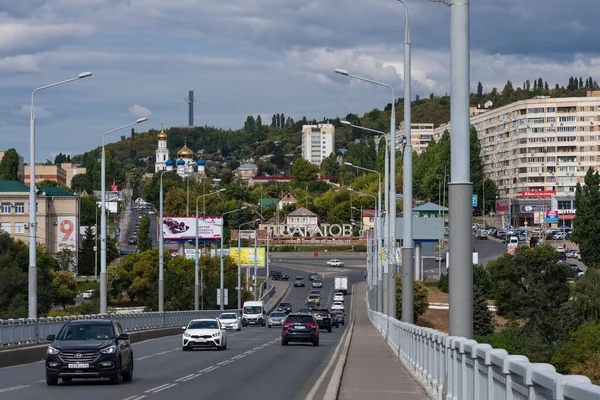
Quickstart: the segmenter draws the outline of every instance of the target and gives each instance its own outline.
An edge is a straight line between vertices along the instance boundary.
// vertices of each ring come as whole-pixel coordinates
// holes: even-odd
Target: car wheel
[[[271,325],[267,325],[268,328],[271,328]]]
[[[185,346],[183,346],[182,349],[182,351],[190,351],[190,348],[189,348]]]
[[[122,365],[119,359],[119,361],[117,364],[116,372],[110,379],[111,383],[117,385],[121,384],[123,380],[122,369]]]
[[[330,324],[327,329],[328,333],[331,333],[332,331],[332,327]]]
[[[313,341],[313,345],[315,346],[319,346],[319,338],[317,338],[317,339]]]
[[[235,330],[237,331],[241,331],[241,327],[239,327]]]
[[[64,377],[66,378],[61,378],[63,382],[68,383],[70,383],[72,380],[72,378],[68,378]]]
[[[222,350],[227,350],[227,341],[225,341],[225,343],[222,348]]]
[[[123,373],[123,381],[125,381],[129,382],[133,380],[134,365],[134,361],[133,354],[132,354],[128,371]]]
[[[56,386],[58,383],[58,378],[53,378],[46,376],[46,384],[49,386]]]
[[[288,341],[286,339],[282,339],[282,340],[281,342],[282,346],[286,346],[288,345]]]

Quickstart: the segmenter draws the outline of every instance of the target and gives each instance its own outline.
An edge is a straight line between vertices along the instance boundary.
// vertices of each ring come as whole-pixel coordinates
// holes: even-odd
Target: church
[[[163,171],[171,171],[175,170],[180,177],[186,178],[196,172],[197,172],[200,177],[205,177],[205,161],[201,157],[196,163],[194,160],[194,154],[187,146],[187,141],[184,145],[184,147],[177,152],[177,158],[174,162],[169,155],[169,151],[167,145],[167,135],[162,128],[158,136],[158,146],[156,151],[155,172],[156,173]]]

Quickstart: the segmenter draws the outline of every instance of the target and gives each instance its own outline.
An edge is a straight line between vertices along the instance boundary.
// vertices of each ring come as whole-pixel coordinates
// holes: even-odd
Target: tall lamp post
[[[347,71],[342,69],[336,69],[335,72],[355,79],[381,86],[386,87],[391,90],[392,95],[390,124],[389,149],[389,194],[386,206],[386,218],[387,222],[389,253],[384,268],[384,282],[388,285],[387,296],[387,300],[384,304],[388,305],[386,314],[390,316],[396,317],[396,289],[396,253],[396,188],[395,184],[396,170],[395,154],[396,152],[396,138],[395,127],[396,123],[395,112],[395,104],[396,100],[394,90],[391,85],[351,74]],[[407,223],[411,225],[410,235],[404,237],[404,243],[409,243],[412,247],[412,221],[409,222],[405,221],[404,228],[406,236],[407,227]],[[407,268],[412,268],[412,259],[403,259],[403,265]],[[407,172],[405,166],[404,171],[404,177],[406,178]],[[406,191],[407,184],[405,179],[404,190]],[[406,279],[403,279],[403,286],[404,286]],[[410,279],[410,284],[412,287],[412,279]],[[410,172],[412,177],[412,169]]]
[[[106,216],[106,177],[105,154],[105,137],[110,133],[124,129],[146,121],[146,116],[138,119],[134,122],[105,132],[102,136],[101,172],[101,262],[100,285],[100,314],[105,314],[107,310],[107,293],[106,264],[107,263],[106,256],[107,225]]]
[[[172,172],[164,170],[160,174],[159,204],[159,287],[158,296],[159,312],[164,312],[164,245],[163,218],[163,174],[167,172]]]
[[[248,208],[245,206],[238,209],[232,211],[226,212],[221,215],[222,222],[221,243],[220,266],[220,310],[224,310],[224,229],[225,221],[224,219],[225,215],[231,214]]]
[[[28,283],[28,319],[37,319],[38,316],[37,311],[37,243],[36,237],[37,231],[37,224],[36,219],[37,215],[36,196],[35,161],[35,110],[34,102],[35,94],[39,91],[64,84],[72,82],[91,76],[91,72],[79,73],[77,77],[36,88],[32,93],[31,98],[30,121],[30,188],[28,209],[29,215],[29,260]]]
[[[227,189],[223,188],[222,189],[198,196],[196,200],[196,219],[195,224],[196,230],[195,237],[195,291],[194,295],[195,305],[195,311],[199,311],[200,307],[199,305],[200,291],[199,268],[199,231],[199,219],[198,200],[214,194],[217,194],[226,190]]]
[[[241,227],[243,226],[252,224],[260,221],[260,219],[255,219],[255,220],[241,224],[238,228],[238,258],[237,291],[237,308],[241,310]]]

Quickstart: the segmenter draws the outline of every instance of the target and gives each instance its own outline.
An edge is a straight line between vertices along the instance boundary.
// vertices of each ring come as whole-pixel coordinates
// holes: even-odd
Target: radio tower
[[[189,96],[184,100],[188,103],[189,107],[189,127],[193,127],[194,125],[193,119],[194,111],[194,104],[195,100],[194,95],[194,91],[190,89],[189,94]]]

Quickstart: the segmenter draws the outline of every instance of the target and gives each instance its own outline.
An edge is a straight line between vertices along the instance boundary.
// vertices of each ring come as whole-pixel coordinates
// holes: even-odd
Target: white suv
[[[344,311],[345,307],[344,308],[344,303],[339,301],[334,301],[331,308],[333,310],[339,310]]]

